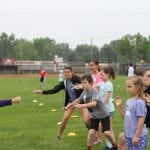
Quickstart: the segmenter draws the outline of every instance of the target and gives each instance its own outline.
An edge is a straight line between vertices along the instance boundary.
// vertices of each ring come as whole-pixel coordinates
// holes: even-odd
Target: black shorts
[[[41,77],[40,80],[40,82],[44,82],[44,77]]]
[[[94,130],[98,131],[99,125],[100,121],[101,122],[102,130],[102,132],[106,131],[110,131],[110,120],[109,116],[106,117],[101,119],[97,119],[91,118],[90,123],[90,127],[88,128],[92,129],[96,129]]]

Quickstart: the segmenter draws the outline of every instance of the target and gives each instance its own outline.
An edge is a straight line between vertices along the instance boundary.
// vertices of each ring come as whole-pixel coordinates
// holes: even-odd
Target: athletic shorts
[[[138,144],[139,145],[133,146],[132,143],[132,139],[134,138],[130,138],[126,137],[125,140],[126,138],[126,142],[128,149],[129,150],[144,150],[146,146],[147,142],[147,135],[146,135],[142,137],[140,137]]]
[[[89,129],[96,129],[94,130],[98,131],[99,125],[100,121],[101,122],[102,130],[102,132],[106,131],[110,131],[110,121],[109,116],[106,117],[101,119],[97,119],[91,118],[90,122],[90,126]]]
[[[41,77],[40,80],[40,82],[44,82],[44,77]]]

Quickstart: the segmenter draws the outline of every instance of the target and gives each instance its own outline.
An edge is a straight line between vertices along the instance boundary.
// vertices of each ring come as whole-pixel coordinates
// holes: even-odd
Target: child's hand
[[[82,84],[75,84],[77,85],[73,85],[72,88],[75,89],[83,89]]]
[[[64,111],[68,111],[69,108],[66,106],[67,107],[63,107],[63,109]]]
[[[42,90],[37,89],[33,89],[35,90],[32,90],[32,93],[38,94],[42,94]]]
[[[117,107],[121,107],[122,105],[122,98],[119,96],[117,96],[116,99],[116,105]]]
[[[17,96],[18,97],[12,98],[12,103],[20,103],[21,101],[21,97]]]
[[[134,135],[132,142],[132,143],[134,146],[138,145],[139,139],[139,137],[135,136]]]
[[[143,97],[146,102],[146,103],[150,103],[150,95],[149,94],[145,94],[147,95]]]

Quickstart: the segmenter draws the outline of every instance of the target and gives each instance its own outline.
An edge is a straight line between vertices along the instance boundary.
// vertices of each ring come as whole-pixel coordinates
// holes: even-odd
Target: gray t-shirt
[[[138,120],[138,116],[144,117],[145,118],[147,112],[144,100],[143,100],[139,98],[140,99],[132,100],[134,99],[129,99],[126,101],[125,110],[124,124],[124,128],[125,136],[130,138],[134,138],[133,137],[135,134],[137,127]],[[144,124],[142,130],[140,137],[146,135],[147,133],[146,127]]]
[[[91,118],[100,119],[104,118],[108,116],[109,116],[108,110],[107,109],[102,102],[102,101],[98,92],[97,89],[93,88],[89,90],[84,90],[80,96],[79,98],[80,102],[80,103],[84,104],[82,103],[88,103],[92,101],[97,101],[97,103],[96,107],[92,107],[88,108],[89,113],[90,111]]]

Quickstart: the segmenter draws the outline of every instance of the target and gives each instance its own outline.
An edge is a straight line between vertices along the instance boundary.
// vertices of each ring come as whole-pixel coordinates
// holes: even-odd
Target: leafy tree
[[[37,52],[34,47],[32,43],[31,42],[24,39],[19,39],[21,40],[16,40],[14,50],[14,58],[18,60],[38,60],[38,57]]]
[[[70,49],[68,44],[66,43],[59,43],[61,44],[56,44],[56,46],[55,46],[53,51],[53,55],[57,55],[61,57],[64,57],[62,58],[66,61],[72,59],[69,57],[72,57],[72,50]]]
[[[55,40],[51,39],[47,37],[43,38],[37,38],[33,40],[33,45],[36,50],[37,50],[37,55],[38,53],[39,60],[49,60],[53,59],[53,54],[54,48],[56,44]]]
[[[113,48],[112,49],[111,44],[109,45],[105,44],[101,49],[101,57],[100,57],[102,62],[112,63],[113,62],[117,62],[117,55]]]
[[[13,52],[15,40],[15,38],[14,34],[8,35],[7,34],[3,32],[2,34],[1,32],[0,39],[0,52],[1,56],[0,54],[0,59],[5,58],[3,57],[8,58],[12,57],[14,52]]]
[[[98,47],[84,44],[80,45],[78,45],[75,50],[75,59],[79,61],[82,61],[87,62],[91,59],[99,59],[99,51]]]

